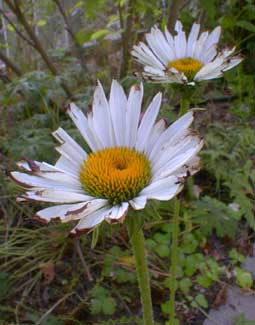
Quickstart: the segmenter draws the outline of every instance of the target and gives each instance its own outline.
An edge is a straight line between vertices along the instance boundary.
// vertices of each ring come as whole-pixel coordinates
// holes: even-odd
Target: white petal
[[[213,75],[216,75],[221,76],[222,74],[222,65],[224,62],[224,61],[223,57],[216,57],[216,59],[214,61],[210,62],[201,68],[196,75],[195,74],[194,80],[198,81],[211,79],[212,74]]]
[[[172,35],[169,32],[166,26],[165,28],[165,36],[167,41],[169,45],[172,50],[173,56],[173,60],[177,59],[176,58],[176,55],[174,43],[174,39]]]
[[[152,161],[152,168],[153,172],[155,172],[161,168],[176,156],[186,152],[189,148],[197,146],[200,142],[201,141],[199,137],[197,136],[189,135],[184,138],[185,139],[180,139],[176,144],[172,144],[172,142],[170,145],[166,144],[160,151],[158,155]]]
[[[243,59],[240,57],[234,57],[230,59],[229,63],[226,63],[224,68],[223,70],[224,72],[229,70],[236,66],[237,65],[241,62],[242,62]]]
[[[101,143],[100,143],[99,139],[97,139],[95,134],[92,133],[88,125],[88,121],[87,119],[81,110],[73,103],[71,103],[68,109],[68,114],[71,118],[85,140],[91,149],[94,151],[98,150],[103,148]]]
[[[36,213],[36,217],[45,221],[48,222],[53,219],[60,219],[62,223],[63,222],[68,222],[72,220],[78,220],[85,217],[85,216],[90,215],[103,207],[107,204],[107,201],[102,199],[95,199],[97,200],[86,201],[88,202],[83,202],[75,204],[68,204],[55,206],[46,208],[41,210]]]
[[[134,46],[132,52],[131,50],[131,54],[135,57],[137,61],[145,65],[148,65],[155,68],[164,70],[163,69],[165,68],[163,64],[159,61],[152,51],[144,43],[140,42],[138,46]]]
[[[67,158],[64,156],[60,156],[60,157],[55,164],[55,167],[60,170],[63,170],[65,173],[70,174],[76,177],[79,175],[80,167],[72,161]]]
[[[139,87],[139,85],[135,85],[131,87],[130,93],[128,99],[127,106],[126,117],[125,144],[129,147],[133,148],[135,145],[137,137],[137,133],[140,116],[141,112],[141,108],[143,96],[143,84],[141,83]]]
[[[93,127],[98,137],[105,148],[114,146],[112,130],[112,125],[110,113],[109,105],[107,100],[102,86],[100,82],[98,80],[98,84],[95,90],[93,100]]]
[[[82,218],[75,227],[71,230],[71,234],[76,235],[83,233],[87,233],[92,230],[98,225],[102,222],[103,222],[105,218],[109,213],[112,210],[108,207],[104,207],[104,208],[98,210],[93,213],[92,213],[87,216]]]
[[[162,32],[159,30],[157,26],[156,25],[153,29],[152,27],[151,33],[157,41],[158,49],[160,49],[161,57],[163,56],[166,60],[166,64],[170,61],[174,60],[176,56],[175,55],[174,47],[169,44],[169,43]]]
[[[129,205],[127,202],[124,202],[119,205],[113,206],[108,214],[104,219],[110,223],[119,222],[123,222],[127,214]]]
[[[166,178],[159,180],[154,181],[140,192],[140,195],[145,196],[149,199],[165,200],[169,200],[173,197],[179,193],[182,188],[182,184],[181,184],[176,176],[171,176]]]
[[[112,123],[114,131],[115,139],[117,146],[125,146],[125,132],[124,132],[126,125],[125,117],[127,104],[127,99],[123,89],[119,83],[115,80],[112,81],[109,104],[110,102],[110,110]]]
[[[177,155],[154,173],[152,178],[153,182],[155,180],[164,178],[169,176],[184,165],[191,159],[197,155],[197,154],[201,149],[203,145],[203,141],[202,141],[197,145],[193,147],[192,147],[185,152],[178,155]]]
[[[133,209],[138,210],[140,210],[144,208],[146,204],[147,200],[147,197],[145,196],[140,196],[136,197],[129,201],[129,202]]]
[[[173,58],[170,51],[169,54],[167,50],[169,48],[171,52],[171,49],[165,41],[166,48],[164,48],[164,43],[161,42],[158,37],[159,35],[159,31],[161,34],[162,32],[157,29],[155,27],[151,29],[151,32],[146,34],[146,39],[149,46],[158,59],[159,60],[166,66],[169,61],[173,59]],[[161,38],[164,37],[163,34],[161,36]]]
[[[194,55],[194,52],[196,45],[197,40],[200,28],[200,24],[194,23],[193,24],[188,38],[187,45],[187,54],[186,52],[187,57],[191,57],[191,59]]]
[[[87,195],[80,193],[73,192],[57,189],[44,189],[46,190],[31,191],[27,192],[24,194],[20,195],[17,199],[19,201],[38,201],[52,203],[72,203],[86,201],[90,200],[94,200],[94,198],[88,195]]]
[[[87,158],[87,154],[80,145],[69,136],[66,131],[65,132],[62,128],[58,128],[55,132],[52,133],[55,138],[59,141],[61,145],[59,148],[61,148],[61,152],[64,152],[66,156],[70,157],[74,160],[80,164]]]
[[[11,172],[11,177],[20,185],[24,187],[40,189],[52,188],[57,189],[62,189],[64,188],[65,190],[79,192],[83,191],[81,185],[71,184],[66,182],[65,180],[63,181],[60,179],[56,181],[56,180],[47,179],[39,176],[29,175],[24,173],[13,171],[15,172]]]
[[[165,131],[167,124],[165,119],[163,118],[161,118],[153,127],[151,131],[149,137],[147,145],[146,143],[145,154],[147,154],[148,155],[155,143],[161,134]]]
[[[206,51],[214,45],[216,45],[218,44],[221,32],[221,27],[219,26],[217,26],[209,35],[204,45],[204,50]]]
[[[184,177],[195,174],[201,167],[201,162],[199,157],[198,156],[194,156],[196,157],[193,157],[188,161],[185,163],[185,165],[180,168],[176,171],[174,173],[175,176],[180,177]]]
[[[204,49],[204,45],[207,39],[209,34],[207,30],[206,32],[201,33],[201,34],[197,42],[196,41],[196,45],[194,51],[194,58],[195,58],[200,61],[203,54]]]
[[[171,125],[163,132],[155,143],[150,153],[149,154],[149,159],[152,160],[154,156],[155,158],[163,145],[171,139],[173,142],[187,132],[188,127],[189,127],[193,120],[193,115],[195,114],[191,111],[189,111],[189,112],[185,114]]]
[[[140,125],[138,130],[136,148],[138,151],[142,151],[145,149],[147,141],[158,114],[160,108],[162,95],[161,93],[158,93],[153,99],[146,111],[143,117]]]
[[[187,44],[185,31],[184,33],[182,29],[183,27],[180,21],[177,21],[175,26],[175,30],[177,33],[178,34],[174,37],[175,51],[177,59],[186,57],[186,50]]]

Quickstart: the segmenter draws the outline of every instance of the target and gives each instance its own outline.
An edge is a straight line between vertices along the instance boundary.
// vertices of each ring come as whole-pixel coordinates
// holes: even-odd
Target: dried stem
[[[81,247],[79,238],[74,238],[74,242],[75,248],[81,261],[83,267],[86,275],[89,281],[93,281],[93,278],[91,274],[88,266],[84,258]]]

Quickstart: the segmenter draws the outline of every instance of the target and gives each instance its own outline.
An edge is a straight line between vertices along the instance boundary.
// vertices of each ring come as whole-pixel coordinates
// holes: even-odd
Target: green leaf
[[[237,282],[242,288],[251,288],[253,284],[252,274],[243,269],[237,267],[233,270],[235,270]]]
[[[109,30],[105,29],[102,29],[97,31],[91,35],[91,40],[95,40],[101,38],[102,38],[109,33]]]
[[[179,282],[179,287],[182,292],[186,294],[188,293],[192,285],[192,281],[188,278],[184,278],[180,281]]]
[[[255,33],[255,25],[247,21],[243,20],[239,21],[238,21],[234,24],[237,26],[249,31],[253,33]]]
[[[106,315],[111,315],[115,312],[116,306],[117,305],[115,299],[111,297],[107,297],[107,298],[103,300],[102,308],[102,312]]]
[[[100,230],[100,225],[94,229],[92,233],[92,237],[91,248],[94,249],[98,241]]]
[[[42,27],[46,25],[47,23],[47,21],[42,19],[38,21],[37,24],[38,27]]]
[[[202,294],[198,294],[195,298],[195,302],[200,306],[204,308],[208,308],[208,303],[204,295]]]

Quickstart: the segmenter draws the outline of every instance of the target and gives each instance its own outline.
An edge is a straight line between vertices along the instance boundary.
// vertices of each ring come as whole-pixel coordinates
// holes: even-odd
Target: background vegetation
[[[255,225],[255,121],[254,117],[255,109],[255,6],[253,0],[190,0],[186,1],[104,0],[27,0],[21,1],[1,0],[0,5],[0,177],[0,324],[141,324],[141,311],[132,255],[124,227],[103,225],[96,244],[96,234],[74,239],[67,237],[72,225],[55,223],[43,226],[32,220],[32,216],[39,206],[15,203],[15,198],[20,189],[9,180],[8,171],[16,169],[15,162],[22,157],[52,162],[57,158],[51,134],[60,124],[79,140],[78,133],[65,114],[66,105],[73,99],[85,112],[90,108],[93,91],[98,77],[108,91],[112,78],[119,79],[126,89],[137,80],[133,74],[139,67],[130,59],[130,49],[155,23],[162,27],[166,24],[171,31],[176,18],[180,18],[187,30],[194,21],[200,22],[203,29],[211,29],[218,25],[223,27],[222,46],[235,45],[245,58],[241,65],[225,74],[224,78],[203,85],[202,93],[193,102],[206,109],[198,113],[195,127],[205,134],[205,146],[202,152],[203,168],[188,185],[189,189],[182,193],[182,206],[177,299],[177,314],[181,324],[202,324],[210,307],[220,305],[224,300],[226,288],[233,283],[248,290],[253,291],[253,276],[242,268],[242,264],[246,256],[252,253]],[[151,206],[139,217],[146,217],[146,234],[156,322],[161,325],[167,320],[169,292],[169,265],[171,230],[172,203],[151,202]],[[145,84],[145,105],[159,89],[164,92],[163,114],[171,121],[175,120],[180,98],[169,94],[168,90],[159,85]]]

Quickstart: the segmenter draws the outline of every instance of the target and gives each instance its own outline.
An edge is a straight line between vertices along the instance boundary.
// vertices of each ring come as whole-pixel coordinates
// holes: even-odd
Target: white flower
[[[96,88],[94,95],[92,110],[86,117],[74,103],[69,106],[68,113],[91,150],[89,154],[60,127],[52,134],[61,144],[55,149],[60,153],[60,157],[54,166],[44,162],[32,161],[22,161],[17,164],[24,172],[12,172],[11,177],[29,191],[18,197],[18,201],[38,201],[58,204],[36,212],[36,217],[46,222],[56,218],[64,222],[75,220],[80,220],[70,233],[75,234],[89,231],[105,220],[109,222],[123,222],[130,205],[137,210],[144,208],[148,199],[169,200],[180,192],[184,176],[195,173],[199,168],[199,159],[196,155],[202,146],[202,141],[189,127],[193,120],[193,112],[189,112],[167,128],[164,118],[156,122],[161,103],[161,92],[155,96],[140,120],[143,94],[143,84],[132,86],[128,99],[118,82],[113,81],[111,87],[110,98],[108,102],[100,82]]]
[[[144,70],[143,74],[144,78],[152,82],[173,83],[181,83],[193,85],[196,82],[222,77],[224,72],[232,68],[240,63],[243,59],[238,55],[234,55],[235,48],[222,50],[222,52],[217,52],[217,47],[221,32],[221,27],[216,27],[210,34],[208,31],[202,32],[199,36],[200,24],[194,23],[188,36],[186,34],[180,21],[177,21],[175,27],[176,36],[172,36],[166,28],[163,34],[156,26],[151,29],[151,32],[146,34],[146,39],[148,46],[141,42],[136,46],[134,46],[131,53],[137,61],[144,65]]]

